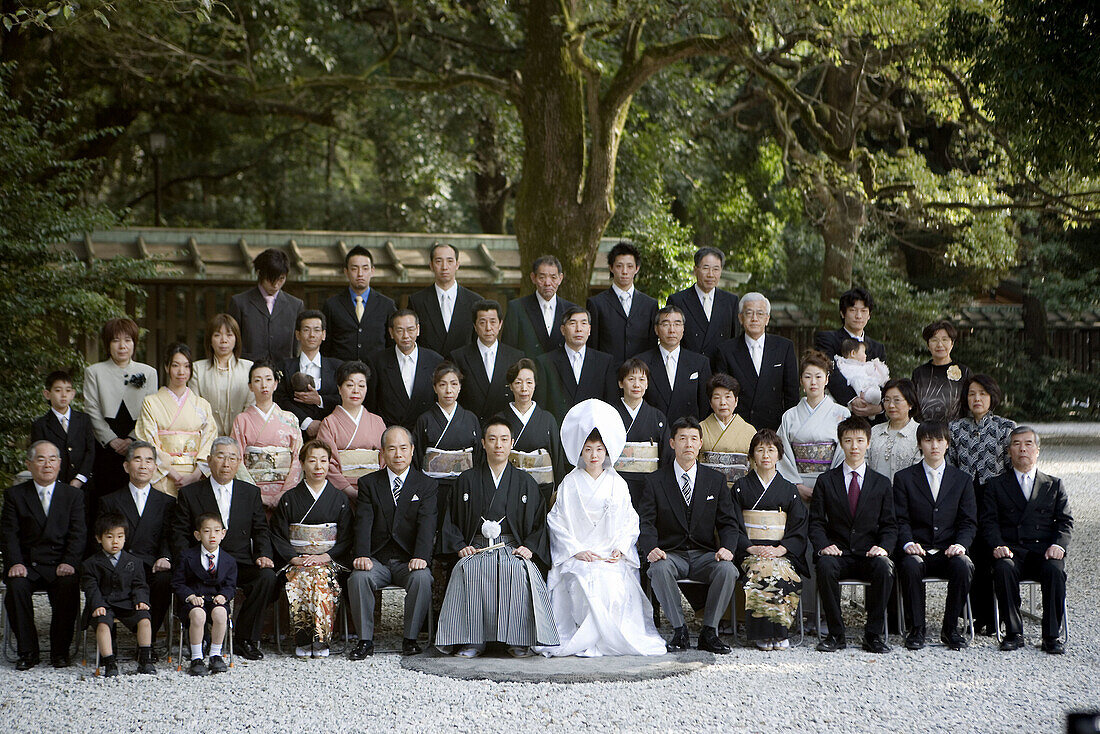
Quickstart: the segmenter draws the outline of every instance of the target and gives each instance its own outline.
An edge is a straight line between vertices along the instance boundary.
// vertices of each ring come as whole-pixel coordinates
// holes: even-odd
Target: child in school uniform
[[[96,638],[105,677],[114,677],[119,675],[111,634],[115,619],[136,633],[138,644],[138,674],[156,674],[152,653],[152,637],[149,607],[149,588],[145,580],[143,565],[137,557],[123,549],[128,531],[128,522],[121,514],[107,513],[96,519],[95,534],[100,549],[83,562],[81,580],[85,598],[85,623],[96,623]]]
[[[220,552],[219,547],[227,532],[218,513],[204,513],[197,518],[194,535],[200,544],[183,550],[174,569],[173,590],[177,598],[180,619],[187,619],[188,637],[192,660],[188,673],[197,676],[226,672],[228,668],[221,653],[228,623],[228,605],[235,593],[237,582],[237,563],[230,554]],[[202,649],[205,626],[209,618],[211,625],[209,666],[204,662]]]
[[[46,440],[58,445],[62,464],[57,480],[78,488],[83,487],[92,478],[95,453],[95,440],[90,418],[87,414],[72,408],[71,404],[77,395],[69,372],[55,371],[46,376],[43,396],[50,405],[50,410],[33,422],[31,430],[31,442]]]

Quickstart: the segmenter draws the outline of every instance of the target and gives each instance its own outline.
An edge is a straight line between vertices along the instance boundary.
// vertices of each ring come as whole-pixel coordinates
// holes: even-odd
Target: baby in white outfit
[[[877,404],[881,402],[882,394],[881,389],[890,378],[888,366],[878,358],[868,360],[866,354],[866,344],[854,339],[845,339],[841,346],[841,354],[835,358],[837,368],[857,395],[870,404]]]

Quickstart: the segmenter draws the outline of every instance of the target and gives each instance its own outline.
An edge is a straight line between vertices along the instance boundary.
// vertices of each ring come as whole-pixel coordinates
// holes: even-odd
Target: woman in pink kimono
[[[329,481],[354,501],[357,497],[357,482],[359,477],[379,469],[379,451],[381,447],[381,436],[386,427],[381,417],[368,411],[363,407],[370,371],[367,365],[359,361],[350,361],[342,364],[337,370],[336,379],[341,402],[321,424],[316,438],[329,445],[333,453],[328,476]]]
[[[243,453],[243,462],[238,476],[260,487],[263,503],[269,512],[273,511],[283,493],[298,484],[301,478],[301,469],[298,453],[304,443],[296,417],[274,404],[273,397],[278,384],[273,363],[265,359],[252,363],[248,375],[249,387],[256,402],[235,417],[232,428],[232,436],[239,444]]]

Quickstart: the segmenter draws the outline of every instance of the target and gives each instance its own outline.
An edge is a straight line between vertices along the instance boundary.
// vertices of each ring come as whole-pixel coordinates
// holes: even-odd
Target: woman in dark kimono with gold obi
[[[783,451],[779,436],[771,429],[761,429],[751,438],[750,451],[752,470],[733,485],[734,498],[741,505],[745,526],[736,557],[744,572],[744,580],[747,636],[761,650],[789,649],[789,629],[797,619],[803,578],[808,574],[805,559],[808,537],[808,513],[795,485],[778,474],[776,467]]]
[[[644,401],[650,375],[649,367],[645,361],[633,357],[625,361],[620,367],[617,374],[619,385],[623,392],[622,398],[613,404],[625,425],[627,443],[623,453],[614,465],[615,471],[626,481],[633,506],[637,509],[646,477],[673,459],[667,418],[661,411]]]
[[[509,367],[506,373],[506,379],[513,396],[513,402],[497,415],[506,421],[512,431],[513,443],[510,463],[534,477],[545,506],[550,507],[554,490],[558,484],[571,469],[567,464],[561,443],[558,423],[552,414],[537,405],[533,400],[536,383],[536,367],[534,361],[524,357]]]
[[[458,404],[463,376],[457,366],[445,360],[434,369],[432,381],[437,403],[417,418],[414,433],[416,458],[421,471],[438,482],[439,489],[438,498],[441,507],[447,506],[451,490],[459,474],[479,463],[481,456],[481,428],[476,415]],[[438,524],[442,526],[442,513]]]

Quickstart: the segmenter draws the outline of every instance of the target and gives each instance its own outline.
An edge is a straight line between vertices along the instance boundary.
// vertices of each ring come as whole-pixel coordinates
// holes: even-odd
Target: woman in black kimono
[[[512,392],[513,400],[509,407],[497,415],[504,419],[512,430],[513,440],[511,460],[514,465],[530,474],[536,481],[544,502],[548,507],[552,504],[551,499],[557,484],[571,469],[567,463],[562,449],[558,423],[553,415],[533,402],[536,382],[536,366],[532,360],[524,358],[511,365],[506,373],[506,380]],[[535,453],[546,454],[540,457],[528,456]]]
[[[481,456],[481,428],[476,415],[458,404],[463,376],[458,367],[449,361],[444,361],[434,369],[432,381],[438,402],[417,418],[414,430],[415,452],[417,464],[426,475],[437,480],[439,489],[438,500],[440,508],[447,506],[451,490],[458,475],[477,464]],[[440,527],[443,521],[440,513]]]
[[[654,444],[657,450],[657,461],[653,462],[651,457],[641,461],[621,456],[615,467],[616,471],[627,483],[632,502],[636,510],[646,476],[661,467],[665,466],[672,456],[668,423],[663,413],[643,400],[651,374],[647,363],[636,357],[625,361],[619,368],[617,375],[619,385],[623,393],[622,398],[613,404],[622,419],[627,432],[626,437],[628,447],[632,444]],[[639,453],[634,446],[633,454]]]

